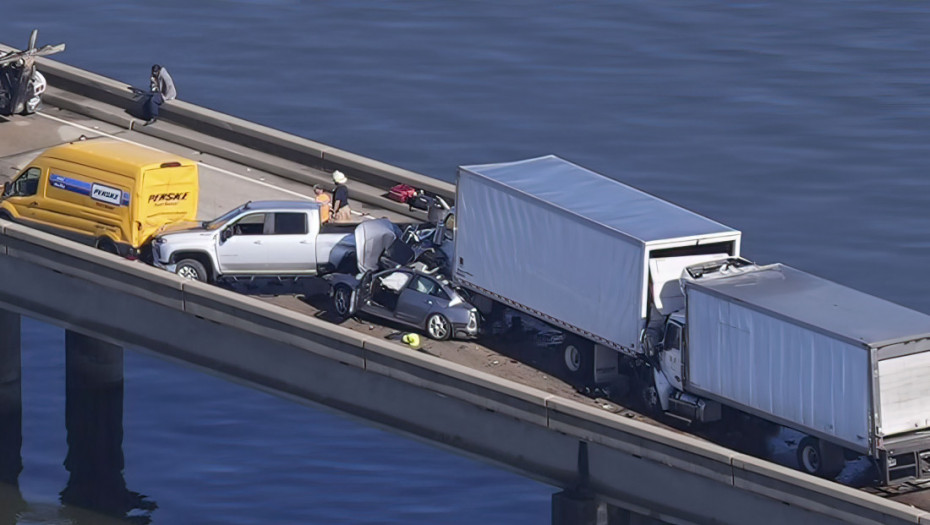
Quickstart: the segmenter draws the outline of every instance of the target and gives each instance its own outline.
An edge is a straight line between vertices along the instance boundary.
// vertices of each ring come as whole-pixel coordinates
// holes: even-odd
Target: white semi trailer
[[[844,467],[844,456],[863,455],[876,459],[883,484],[930,477],[930,316],[780,264],[764,266],[714,263],[688,269],[681,281],[685,293],[687,326],[679,315],[672,319],[686,335],[682,339],[671,326],[664,342],[658,349],[661,364],[660,397],[674,399],[682,392],[726,405],[806,433],[798,448],[798,462],[804,471],[832,478]]]
[[[554,156],[516,162],[459,168],[455,209],[437,224],[433,242],[448,258],[454,280],[486,299],[485,312],[501,304],[561,330],[561,362],[570,379],[592,385],[613,380],[623,364],[633,364],[638,392],[653,408],[693,421],[717,421],[727,407],[806,433],[797,451],[801,469],[826,477],[836,476],[849,455],[863,455],[876,459],[884,484],[930,477],[930,322],[929,316],[781,265],[759,266],[739,258],[740,232]]]
[[[456,282],[476,293],[565,331],[569,336],[562,338],[562,363],[571,380],[595,385],[613,380],[618,372],[621,354],[640,361],[649,349],[650,333],[663,333],[667,314],[683,306],[678,278],[686,265],[740,255],[740,232],[707,218],[554,156],[548,156],[518,162],[461,167],[458,173],[453,236],[441,230],[451,225],[448,219],[440,224],[435,243],[453,238],[451,273]]]

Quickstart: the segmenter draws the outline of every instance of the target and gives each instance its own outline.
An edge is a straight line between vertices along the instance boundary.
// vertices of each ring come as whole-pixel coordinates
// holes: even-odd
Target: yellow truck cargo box
[[[0,202],[0,217],[12,220],[75,239],[124,256],[139,256],[155,233],[168,224],[195,219],[197,211],[199,176],[196,162],[173,154],[115,139],[92,139],[56,146],[40,154],[11,182],[6,184]]]

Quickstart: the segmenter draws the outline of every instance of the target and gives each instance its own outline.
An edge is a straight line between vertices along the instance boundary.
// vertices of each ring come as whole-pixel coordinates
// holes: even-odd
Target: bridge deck
[[[7,125],[0,125],[0,184],[11,179],[28,165],[29,161],[45,148],[85,137],[111,137],[179,154],[197,160],[200,166],[200,194],[198,206],[198,220],[211,219],[249,200],[278,199],[310,199],[310,188],[303,184],[128,129],[124,129],[46,104],[41,112],[28,117],[16,116],[7,118]],[[535,356],[530,351],[512,352],[514,345],[502,343],[494,349],[472,341],[436,341],[423,337],[420,351],[590,405],[622,412],[637,420],[657,422],[626,408],[579,394],[571,386],[543,371],[550,364],[544,355]],[[390,340],[397,340],[391,335],[407,329],[401,326],[388,326],[369,318],[352,318],[341,322],[329,312],[328,285],[321,279],[310,278],[292,282],[279,282],[269,279],[259,279],[252,283],[243,281],[226,285],[231,289],[267,302],[335,323],[354,330]],[[399,223],[415,222],[417,218],[353,199],[352,204],[357,214],[387,218]],[[390,202],[377,188],[350,182],[352,196],[359,192],[368,196],[369,200]],[[326,174],[318,169],[306,168],[325,180]],[[178,127],[167,122],[158,122],[159,127]]]

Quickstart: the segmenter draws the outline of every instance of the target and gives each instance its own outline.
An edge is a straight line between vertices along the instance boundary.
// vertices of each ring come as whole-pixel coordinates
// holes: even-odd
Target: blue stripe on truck
[[[88,196],[95,200],[118,206],[128,206],[130,201],[130,197],[128,193],[118,189],[98,183],[91,183],[71,178],[56,174],[51,174],[49,178],[49,183],[56,188]],[[112,194],[112,198],[107,196]]]

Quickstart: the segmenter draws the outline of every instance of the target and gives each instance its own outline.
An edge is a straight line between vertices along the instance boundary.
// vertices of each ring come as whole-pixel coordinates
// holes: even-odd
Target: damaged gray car
[[[340,317],[344,318],[360,312],[424,330],[432,339],[443,340],[451,338],[470,339],[478,336],[478,312],[448,281],[434,270],[426,271],[421,264],[403,265],[412,259],[413,252],[400,240],[397,228],[385,219],[362,222],[355,232],[359,275],[336,273],[325,276],[330,281],[334,312]]]
[[[470,304],[443,278],[416,268],[402,267],[376,272],[365,272],[360,279],[344,274],[332,274],[327,277],[332,284],[331,293],[335,313],[344,318],[361,312],[424,330],[429,337],[438,340],[445,340],[450,338],[471,339],[478,336],[478,314],[476,308]]]

